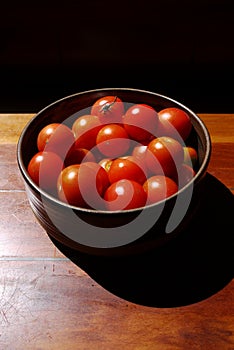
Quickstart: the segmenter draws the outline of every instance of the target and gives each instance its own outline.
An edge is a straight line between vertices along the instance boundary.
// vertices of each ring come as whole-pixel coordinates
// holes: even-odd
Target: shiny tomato
[[[111,211],[122,210],[132,209],[145,206],[146,201],[147,197],[142,185],[135,181],[126,179],[122,179],[110,185],[107,189],[104,195],[104,198],[106,202],[106,209]]]
[[[130,140],[126,131],[123,127],[118,124],[110,124],[103,126],[99,132],[98,132],[96,140],[97,147],[102,154],[106,157],[115,158],[124,155],[128,150],[130,146]]]
[[[104,205],[102,197],[105,191],[109,184],[108,176],[106,172],[101,166],[96,163],[90,162],[86,162],[86,163],[71,165],[63,169],[59,176],[57,183],[57,187],[58,195],[59,199],[72,205],[86,208],[101,209]]]
[[[178,187],[175,181],[174,181],[170,178],[163,175],[154,175],[156,176],[149,177],[143,185],[143,189],[144,189],[147,195],[147,204],[152,204],[160,201],[174,194],[178,191]]]
[[[169,136],[176,139],[181,140],[186,140],[190,134],[190,133],[192,129],[192,124],[190,116],[184,111],[182,109],[174,107],[169,107],[171,108],[166,108],[158,112],[159,121],[158,128],[157,132],[158,136]]]
[[[80,188],[78,180],[78,176],[80,168],[80,164],[75,164],[67,167],[63,169],[58,178],[57,184],[57,188],[58,194],[59,199],[72,205],[75,205],[81,207],[87,207],[87,204],[83,198]]]
[[[79,148],[75,142],[68,152],[66,156],[64,161],[65,167],[66,167],[73,164],[79,164],[83,162],[95,162],[95,157],[92,151],[88,150],[84,148]]]
[[[122,123],[122,117],[124,113],[124,104],[122,100],[119,97],[115,96],[108,96],[110,95],[99,98],[95,103],[94,103],[91,109],[91,114],[94,115],[98,116],[101,123],[103,124]]]
[[[42,128],[38,135],[37,140],[37,146],[39,151],[45,151],[43,150],[50,151],[56,153],[62,157],[64,157],[67,152],[74,142],[75,140],[74,135],[72,131],[69,127],[64,124],[56,123],[51,123]]]
[[[80,164],[83,166],[84,165],[93,171],[96,176],[96,186],[99,194],[103,197],[104,193],[109,185],[110,185],[108,175],[106,170],[99,164],[95,162],[88,162]]]
[[[113,160],[110,166],[108,173],[110,183],[113,183],[119,181],[117,180],[126,179],[133,180],[142,184],[146,181],[146,170],[143,163],[141,161],[135,157],[131,156],[126,156],[128,157],[117,158]]]
[[[74,133],[76,141],[76,147],[79,148],[84,148],[90,150],[96,145],[96,137],[99,131],[103,126],[100,121],[98,117],[93,115],[85,115],[78,117],[75,121],[72,126],[72,129]]]
[[[147,149],[147,145],[143,145],[139,144],[140,145],[137,145],[133,148],[132,155],[133,156],[143,161],[145,161],[145,158]]]
[[[190,166],[191,166],[195,167],[197,163],[198,159],[198,154],[195,148],[189,146],[185,146],[183,147],[184,151],[184,163]]]
[[[155,109],[148,105],[144,104],[135,104],[128,108],[123,117],[123,123],[126,130],[129,135],[129,137],[137,141],[142,142],[148,142],[154,137],[157,129],[158,123],[158,115]]]
[[[56,153],[44,151],[44,152],[40,151],[33,156],[30,161],[27,168],[29,175],[34,182],[41,188],[45,190],[51,194],[56,194],[56,189],[57,179],[60,173],[63,168],[63,161]]]
[[[176,176],[177,172],[177,168],[180,167],[183,162],[184,157],[184,153],[182,145],[176,140],[170,137],[160,137],[156,138],[149,143],[147,148],[146,159],[146,163],[148,168],[153,174],[158,175],[160,174],[171,177]]]

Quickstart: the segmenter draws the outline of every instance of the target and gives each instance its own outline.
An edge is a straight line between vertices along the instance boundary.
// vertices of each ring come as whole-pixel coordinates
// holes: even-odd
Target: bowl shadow
[[[186,230],[171,241],[164,245],[151,250],[146,253],[128,256],[113,257],[93,256],[79,252],[65,246],[50,236],[49,237],[58,249],[75,264],[85,271],[89,276],[104,288],[115,295],[125,300],[141,305],[153,307],[176,307],[188,305],[201,301],[216,293],[231,281],[233,277],[234,226],[233,222],[234,204],[234,196],[227,187],[208,172],[205,178],[205,189],[200,206]]]

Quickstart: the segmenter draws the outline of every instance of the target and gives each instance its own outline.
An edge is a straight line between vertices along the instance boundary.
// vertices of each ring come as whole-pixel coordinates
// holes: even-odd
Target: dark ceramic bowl
[[[17,152],[18,165],[24,181],[29,202],[33,212],[41,225],[47,232],[49,236],[68,247],[81,252],[97,255],[107,255],[105,256],[128,254],[143,252],[167,242],[185,230],[191,219],[198,208],[202,197],[202,190],[211,152],[211,144],[208,130],[199,117],[192,111],[182,104],[168,97],[152,92],[128,88],[104,88],[77,93],[58,100],[43,109],[27,124],[19,138]],[[54,122],[65,122],[71,125],[79,114],[87,114],[91,106],[96,100],[105,95],[114,95],[120,97],[125,103],[143,103],[151,105],[158,111],[167,107],[178,107],[186,111],[191,118],[193,127],[189,142],[198,150],[198,165],[195,177],[174,195],[158,203],[135,209],[119,211],[106,211],[81,208],[69,205],[60,201],[39,188],[30,178],[27,171],[27,166],[31,158],[37,151],[36,140],[38,133],[44,125]]]

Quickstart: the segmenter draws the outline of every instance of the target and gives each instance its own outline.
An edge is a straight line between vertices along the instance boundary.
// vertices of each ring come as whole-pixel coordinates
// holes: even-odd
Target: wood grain
[[[75,264],[55,246],[38,223],[29,206],[24,187],[16,162],[16,146],[21,131],[34,114],[0,114],[0,298],[0,349],[9,350],[35,349],[80,350],[94,349],[159,350],[232,350],[234,346],[234,284],[229,275],[227,281],[207,297],[202,298],[197,302],[175,307],[156,307],[144,305],[119,296],[105,284],[98,283],[98,278],[81,264]],[[208,171],[219,183],[220,189],[234,193],[234,114],[200,114],[201,118],[205,123],[211,135],[212,145],[212,153]],[[114,278],[114,273],[105,261],[100,266],[107,282]],[[208,248],[195,246],[191,257],[189,251],[183,255],[191,260],[196,254],[205,254],[205,249],[212,249],[207,240]],[[179,282],[175,278],[171,288],[166,292],[168,296],[179,289]],[[223,274],[219,260],[223,262],[224,256],[217,256],[217,277]],[[215,239],[230,239],[231,235],[225,231]],[[180,256],[180,264],[188,267],[188,261]],[[203,274],[204,279],[211,280],[207,269]],[[162,265],[150,267],[167,271]],[[197,270],[202,262],[202,255],[199,255]],[[139,267],[139,279],[144,281],[140,276],[143,272]],[[199,237],[208,233],[200,231]],[[126,279],[121,288],[128,284]],[[219,207],[214,215],[219,215]],[[220,241],[221,247],[225,246],[224,242]],[[187,281],[192,278],[188,274]],[[193,264],[195,271],[197,264]],[[123,261],[121,268],[125,266]],[[144,289],[143,285],[138,287]]]
[[[234,127],[234,114],[198,114],[198,115],[203,121],[207,127],[209,132],[211,136],[212,143],[233,143]]]
[[[233,343],[233,315],[234,309],[230,302],[233,298],[233,288],[229,285],[221,292],[207,301],[181,308],[167,309],[148,308],[125,301],[107,292],[78,268],[67,261],[51,261],[6,261],[1,263],[1,318],[1,344],[4,349],[106,349],[210,349],[222,349],[231,350]]]
[[[0,123],[1,127],[0,132],[0,136],[1,144],[7,144],[11,143],[15,144],[18,140],[20,134],[23,129],[30,120],[35,114],[0,114]]]

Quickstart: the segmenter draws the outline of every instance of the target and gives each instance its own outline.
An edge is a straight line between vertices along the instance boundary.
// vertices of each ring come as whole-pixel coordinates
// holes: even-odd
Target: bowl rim
[[[159,206],[168,201],[172,200],[185,191],[194,183],[196,183],[201,179],[207,168],[210,160],[212,144],[210,135],[206,125],[196,113],[180,102],[175,99],[159,93],[142,89],[124,87],[118,88],[119,87],[111,88],[106,87],[104,88],[100,88],[87,90],[68,95],[56,100],[39,110],[26,124],[22,130],[17,143],[17,162],[21,173],[28,184],[38,193],[49,200],[65,208],[86,213],[93,213],[103,215],[113,215],[133,213],[139,212],[148,208]],[[144,206],[131,209],[121,210],[100,210],[75,206],[62,201],[51,195],[34,183],[34,182],[30,177],[22,158],[22,146],[23,140],[28,130],[33,122],[40,117],[40,115],[50,108],[66,100],[79,96],[91,93],[105,92],[106,91],[123,91],[149,94],[172,102],[191,114],[192,116],[200,126],[205,138],[205,144],[206,146],[203,160],[198,170],[192,180],[191,180],[174,194],[166,198],[155,203],[149,204]]]

